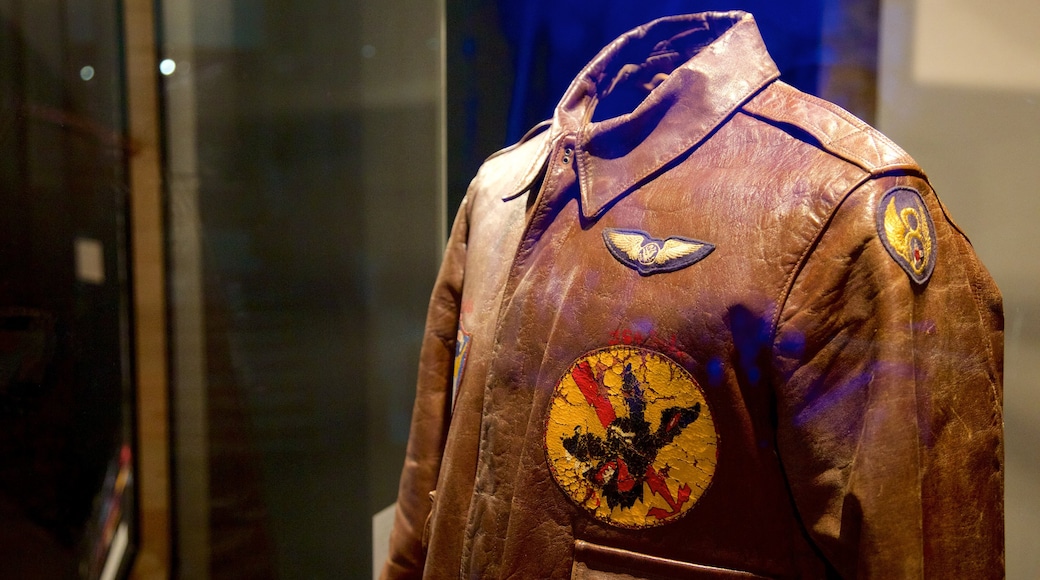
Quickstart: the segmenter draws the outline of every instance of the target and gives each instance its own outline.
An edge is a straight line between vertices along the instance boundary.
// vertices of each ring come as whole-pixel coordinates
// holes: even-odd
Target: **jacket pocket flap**
[[[748,580],[765,579],[766,577],[742,571],[684,562],[591,543],[583,540],[576,540],[574,544],[574,559],[571,576],[572,580],[669,580],[678,578],[696,580]]]

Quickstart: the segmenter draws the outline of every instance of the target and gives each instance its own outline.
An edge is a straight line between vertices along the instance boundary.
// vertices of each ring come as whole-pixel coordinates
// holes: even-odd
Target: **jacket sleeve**
[[[424,533],[431,506],[431,493],[435,490],[451,414],[452,381],[457,329],[460,311],[468,229],[467,216],[468,201],[464,200],[455,220],[430,301],[421,351],[416,395],[407,450],[400,480],[398,497],[387,562],[383,566],[381,578],[389,579],[421,577],[425,560]]]
[[[949,218],[925,180],[906,176],[872,179],[851,193],[829,218],[797,269],[778,313],[774,346],[778,449],[796,506],[808,534],[836,571],[844,578],[1002,578],[1004,574],[1002,394],[1003,320],[1000,294],[965,238]],[[924,283],[914,282],[909,268],[898,261],[884,240],[904,232],[887,232],[877,213],[896,210],[882,206],[886,193],[896,187],[917,191],[934,223],[906,220],[901,227],[934,229],[934,255],[925,247],[924,259],[934,259],[934,270]]]

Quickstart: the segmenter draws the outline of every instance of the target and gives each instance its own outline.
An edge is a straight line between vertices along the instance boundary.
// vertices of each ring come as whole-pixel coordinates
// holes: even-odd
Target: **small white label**
[[[129,542],[128,526],[125,522],[121,522],[114,536],[104,567],[100,576],[100,580],[115,580],[116,576],[123,561]]]
[[[373,580],[378,580],[384,564],[387,559],[389,551],[389,538],[393,525],[396,505],[396,502],[374,515],[372,519],[372,542]]]
[[[87,238],[75,238],[75,259],[76,275],[78,280],[85,283],[101,285],[105,282],[105,273],[103,244],[98,240]]]

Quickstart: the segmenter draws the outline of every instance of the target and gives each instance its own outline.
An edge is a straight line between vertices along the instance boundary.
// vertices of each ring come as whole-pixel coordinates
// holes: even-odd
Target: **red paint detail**
[[[624,345],[629,346],[641,346],[660,351],[680,360],[684,358],[685,354],[679,347],[678,337],[674,333],[666,337],[659,334],[656,329],[652,329],[645,335],[640,331],[636,330],[619,328],[611,331],[608,346]]]
[[[922,251],[919,249],[915,248],[914,252],[914,256],[915,262],[918,262],[922,260]]]
[[[679,506],[685,504],[689,499],[691,495],[692,491],[688,484],[683,484],[678,491],[678,495],[677,502]]]
[[[688,484],[681,485],[678,490],[678,499],[673,498],[667,484],[667,480],[652,466],[647,468],[646,477],[646,481],[653,493],[660,496],[667,502],[672,511],[665,510],[657,507],[653,507],[648,510],[648,515],[656,518],[660,520],[669,518],[680,513],[682,506],[689,501],[692,491]]]
[[[602,426],[606,429],[616,418],[616,414],[608,399],[599,392],[599,385],[588,361],[581,361],[572,373],[573,378],[589,405],[594,408]]]
[[[664,433],[670,433],[675,430],[680,419],[680,415],[676,414],[670,419]]]
[[[620,492],[629,492],[635,485],[635,479],[629,471],[627,465],[623,459],[619,458],[617,460],[619,471],[617,481],[617,487]]]
[[[652,492],[669,500],[671,495],[665,479],[653,466],[648,466],[645,476],[647,482]],[[672,504],[670,500],[668,504]]]
[[[617,462],[612,460],[604,464],[596,473],[594,477],[597,484],[601,486],[605,484],[617,470]]]

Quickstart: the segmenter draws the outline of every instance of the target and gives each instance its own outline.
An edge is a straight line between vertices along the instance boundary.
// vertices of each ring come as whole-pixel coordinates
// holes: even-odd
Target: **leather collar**
[[[562,139],[573,138],[580,187],[582,216],[587,220],[596,220],[619,198],[702,141],[740,106],[780,75],[768,54],[751,14],[735,11],[664,17],[628,32],[603,49],[576,77],[557,107],[542,152],[518,184],[521,189],[504,197],[509,200],[530,187],[540,174],[549,154]],[[635,86],[642,86],[651,92],[629,111],[598,122],[592,118],[595,108],[620,99]]]

